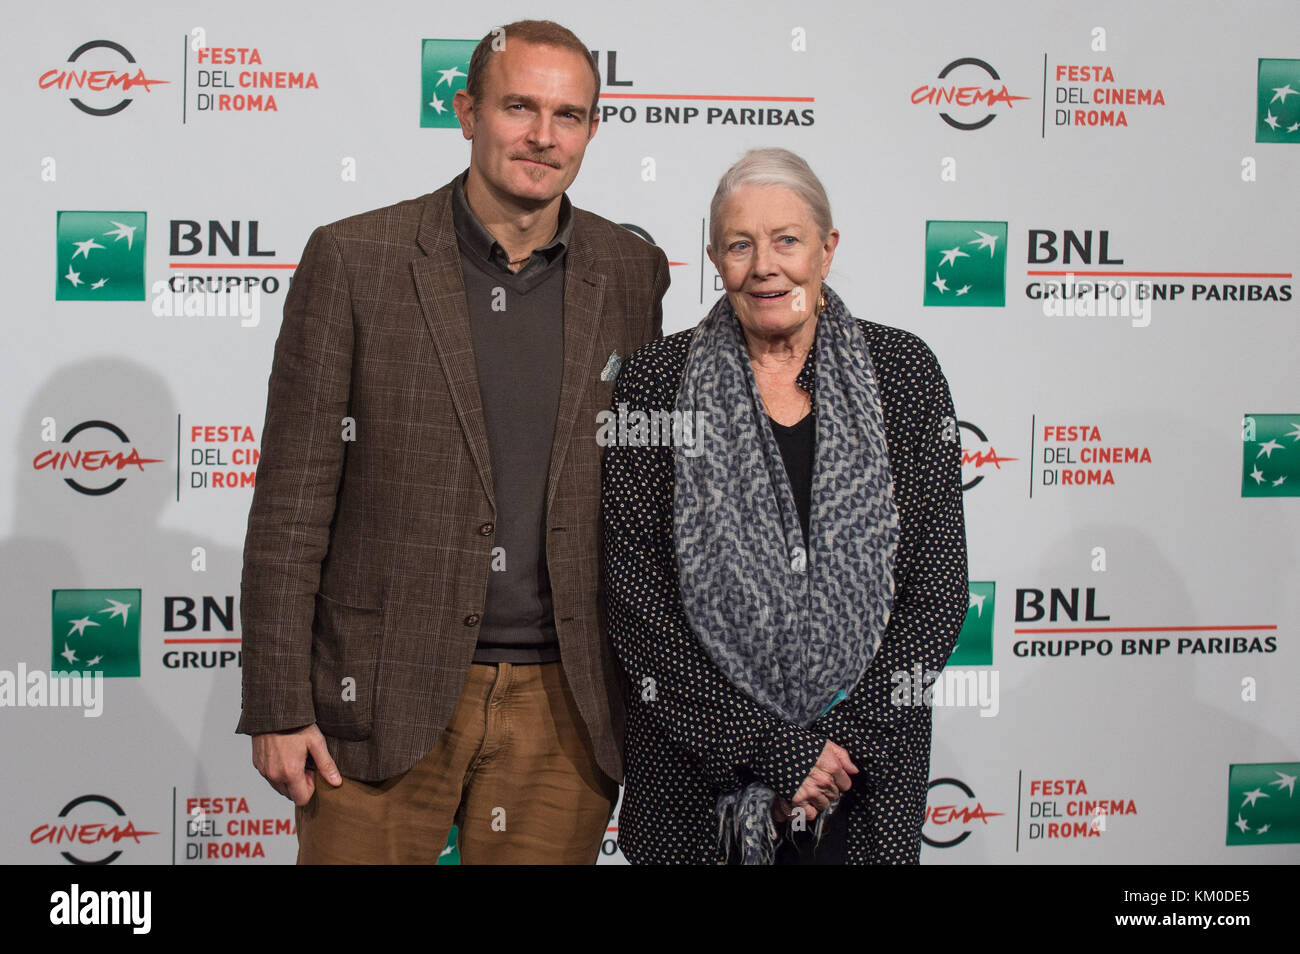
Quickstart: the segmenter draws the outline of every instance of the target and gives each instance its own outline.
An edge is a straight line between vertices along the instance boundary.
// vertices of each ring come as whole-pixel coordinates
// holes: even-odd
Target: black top
[[[808,545],[812,474],[815,454],[815,415],[810,412],[793,425],[785,426],[769,417],[769,422],[783,459],[801,524],[805,549]]]

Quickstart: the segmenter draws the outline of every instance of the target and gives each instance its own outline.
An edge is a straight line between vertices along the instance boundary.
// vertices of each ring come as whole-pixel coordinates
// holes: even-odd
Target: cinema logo
[[[1090,796],[1084,779],[1075,779],[1035,779],[1030,782],[1027,837],[1031,840],[1046,839],[1070,840],[1100,837],[1108,831],[1110,820],[1117,816],[1134,816],[1139,812],[1132,798],[1116,797],[1101,798]]]
[[[928,785],[925,815],[922,830],[922,840],[926,845],[936,848],[952,848],[966,841],[975,831],[987,828],[991,818],[1001,817],[1006,813],[986,811],[970,786],[957,778],[945,777],[932,780]]]
[[[155,836],[158,832],[138,829],[122,807],[115,801],[103,795],[87,794],[73,799],[60,810],[56,820],[36,826],[29,834],[30,844],[54,846],[68,863],[76,865],[108,865],[121,857],[126,847],[138,847],[145,838]]]
[[[72,105],[87,115],[105,117],[119,114],[134,101],[134,94],[151,93],[154,86],[166,84],[171,81],[149,77],[126,47],[113,41],[100,39],[86,42],[77,47],[68,58],[66,67],[56,67],[43,71],[38,79],[39,89],[76,92],[69,99]]]
[[[297,838],[293,817],[257,816],[243,796],[192,795],[176,802],[184,805],[184,861],[197,863],[243,862],[267,858],[267,848],[283,843],[284,838]]]
[[[146,466],[163,462],[162,458],[147,458],[142,456],[124,430],[111,422],[100,420],[88,420],[71,427],[59,441],[63,449],[44,449],[33,457],[33,470],[59,474],[67,486],[81,494],[89,496],[104,496],[117,490],[125,484],[129,475],[143,473]],[[52,417],[42,419],[42,440],[53,441],[56,423]],[[106,440],[99,432],[106,432],[109,436]]]
[[[1149,446],[1138,444],[1118,445],[1105,439],[1099,426],[1094,424],[1060,424],[1050,423],[1038,426],[1035,418],[1032,427],[1042,443],[1040,480],[1041,486],[1080,487],[1115,486],[1117,469],[1123,475],[1122,468],[1152,464]],[[1031,473],[1031,496],[1033,478]]]
[[[278,69],[266,63],[261,50],[256,47],[225,47],[202,44],[194,51],[193,106],[194,112],[249,113],[279,112],[281,102],[319,90],[319,82],[314,71],[299,69]],[[187,72],[190,48],[187,43]],[[183,122],[189,117],[187,108]]]
[[[939,71],[936,84],[925,83],[915,88],[910,95],[913,106],[928,106],[939,107],[939,118],[953,128],[963,131],[979,130],[991,124],[1002,106],[1011,111],[1015,102],[1029,100],[1029,96],[1013,95],[994,67],[984,60],[974,57],[963,57],[950,62]]]
[[[962,469],[963,491],[968,491],[979,485],[988,475],[1002,472],[1002,464],[1016,461],[1019,459],[1000,455],[984,431],[973,423],[959,420],[957,423],[960,430],[968,432],[970,437],[963,436],[962,445]]]
[[[178,432],[184,435],[188,443],[184,456],[188,463],[188,477],[180,482],[191,490],[213,490],[217,491],[250,490],[254,487],[257,467],[260,460],[259,443],[252,426],[236,424],[192,424],[183,426],[178,414]]]
[[[1110,66],[1058,64],[1047,68],[1048,75],[1055,83],[1051,98],[1057,104],[1052,116],[1055,126],[1127,128],[1129,124],[1128,116],[1136,111],[1164,107],[1167,103],[1160,87],[1130,87],[1121,85]]]

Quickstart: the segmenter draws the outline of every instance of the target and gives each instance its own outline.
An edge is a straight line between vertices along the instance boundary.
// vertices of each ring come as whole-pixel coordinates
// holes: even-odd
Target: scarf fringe
[[[719,843],[726,858],[736,857],[743,864],[770,865],[774,863],[777,843],[777,832],[771,813],[776,796],[772,788],[756,781],[737,792],[725,793],[718,799],[717,810],[719,818]]]
[[[772,808],[776,800],[775,790],[763,783],[755,782],[740,790],[719,796],[716,808],[719,820],[719,845],[725,859],[736,858],[742,865],[774,865],[779,836],[776,826],[772,819]],[[812,827],[814,848],[820,845],[826,821],[839,806],[839,801],[831,803],[828,809],[818,813]],[[792,832],[787,830],[786,837],[790,839]]]

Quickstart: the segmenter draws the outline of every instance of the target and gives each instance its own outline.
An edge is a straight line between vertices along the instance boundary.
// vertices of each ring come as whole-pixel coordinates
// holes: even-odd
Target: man
[[[296,807],[300,863],[434,863],[456,822],[465,863],[592,863],[597,856],[621,776],[622,703],[597,591],[600,464],[595,415],[608,407],[617,360],[660,333],[668,270],[663,253],[617,225],[571,206],[566,195],[596,128],[599,75],[582,41],[555,23],[523,20],[483,38],[453,104],[471,151],[469,171],[435,193],[318,228],[309,241],[289,290],[270,380],[266,422],[245,550],[241,611],[244,631],[243,712],[238,731],[253,735],[253,764]]]

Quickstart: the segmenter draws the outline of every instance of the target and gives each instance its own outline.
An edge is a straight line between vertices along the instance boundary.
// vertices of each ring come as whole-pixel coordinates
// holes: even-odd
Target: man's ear
[[[474,125],[474,100],[463,87],[454,94],[452,106],[460,125],[463,137],[467,140],[472,140]]]

